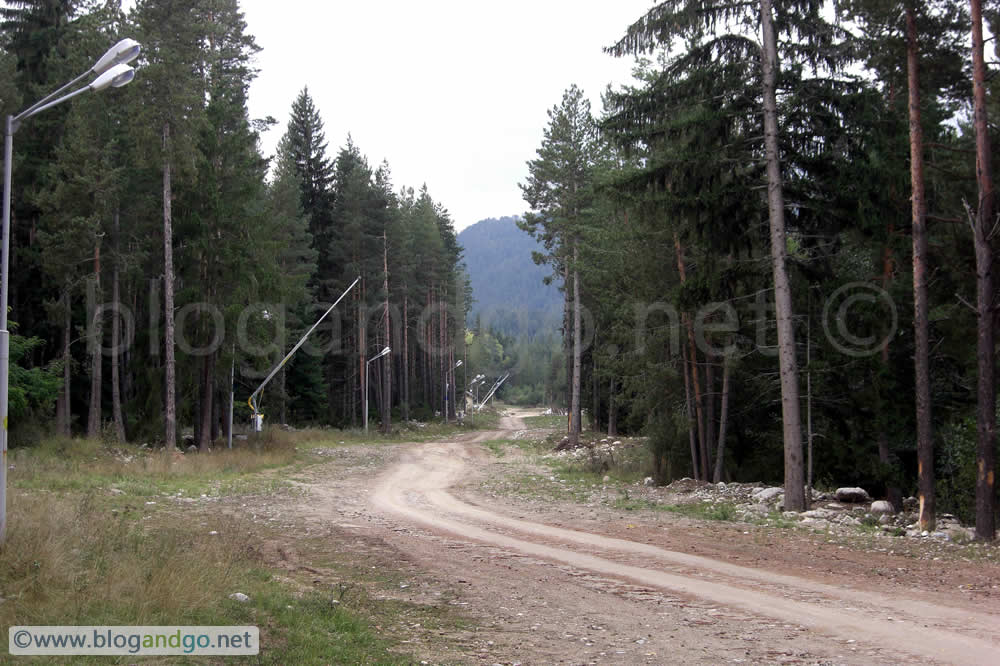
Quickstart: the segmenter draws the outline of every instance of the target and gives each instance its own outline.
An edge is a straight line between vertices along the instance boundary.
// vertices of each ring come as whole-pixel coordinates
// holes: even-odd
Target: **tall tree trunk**
[[[164,123],[162,131],[163,141],[163,217],[164,263],[164,302],[165,324],[165,446],[169,449],[176,448],[177,434],[175,390],[176,373],[174,350],[174,280],[172,230],[172,212],[170,123]]]
[[[215,386],[214,376],[215,362],[215,354],[211,353],[203,357],[202,364],[200,394],[199,438],[197,445],[201,451],[207,451],[211,446],[214,390]]]
[[[423,363],[423,374],[422,378],[423,398],[422,402],[433,411],[436,404],[430,374],[430,356],[433,321],[429,316],[423,326],[424,331],[419,331],[423,340],[424,348],[422,355]],[[426,305],[429,311],[432,305],[432,298],[430,289],[427,290]]]
[[[607,433],[609,437],[613,437],[617,436],[617,417],[615,399],[616,382],[613,376],[610,381],[609,394],[608,425]]]
[[[731,362],[730,354],[726,353],[723,357],[723,372],[718,443],[716,453],[713,481],[718,484],[722,479],[724,464],[725,443],[726,439],[728,416],[730,388]]]
[[[357,310],[358,316],[358,341],[359,359],[358,370],[360,378],[361,394],[361,407],[365,412],[362,417],[362,422],[365,422],[370,416],[368,408],[369,391],[367,367],[367,333],[366,326],[367,312],[362,313],[366,303],[366,299],[365,280],[361,281],[361,297],[358,302]]]
[[[402,361],[402,370],[401,374],[402,382],[402,395],[401,399],[402,417],[404,422],[409,421],[410,385],[410,365],[409,361],[408,320],[408,305],[407,288],[405,284],[403,287],[404,296],[403,301],[403,338]]]
[[[573,357],[572,338],[573,332],[572,287],[568,261],[564,261],[563,272],[564,298],[564,330],[563,341],[566,363],[566,388],[567,432],[572,433],[572,416],[571,403],[573,376]]]
[[[120,381],[120,374],[121,319],[119,315],[120,305],[120,277],[119,214],[116,210],[114,217],[113,224],[115,251],[112,278],[112,300],[114,308],[112,323],[112,344],[113,352],[111,357],[112,385],[112,403],[114,424],[117,441],[122,444],[126,442],[126,437],[122,407]]]
[[[382,426],[383,432],[388,434],[391,430],[391,410],[392,394],[391,390],[392,356],[390,353],[383,361],[383,405]],[[391,347],[391,328],[389,304],[389,278],[387,256],[387,235],[384,231],[383,238],[383,244],[384,276],[383,287],[385,294],[384,308],[383,313],[384,325],[385,347]]]
[[[888,293],[894,265],[892,256],[891,243],[894,231],[891,221],[888,226],[887,240],[883,257],[883,273],[882,288]],[[879,462],[885,470],[891,470],[892,462],[885,421],[884,417],[879,426],[877,442]],[[890,480],[886,484],[886,498],[897,512],[903,510],[901,490]],[[881,360],[884,369],[888,370],[890,362],[889,345],[888,338],[881,348]],[[885,409],[884,405],[890,402],[891,399],[883,399],[881,409]]]
[[[574,239],[573,250],[574,269],[573,274],[573,373],[572,388],[571,413],[570,444],[575,447],[578,443],[581,430],[581,377],[582,343],[581,331],[582,321],[579,271],[576,266],[579,259],[579,242]]]
[[[63,293],[64,310],[63,314],[64,318],[63,327],[63,385],[59,396],[58,425],[59,434],[65,437],[70,437],[72,420],[71,405],[71,380],[72,358],[71,354],[72,316],[70,289],[68,282]]]
[[[685,366],[690,378],[685,377],[686,382],[690,381],[693,390],[694,412],[696,419],[698,442],[698,454],[697,458],[699,465],[694,471],[695,480],[709,480],[708,444],[703,407],[703,402],[697,358],[697,350],[693,323],[689,314],[685,312],[682,316],[688,337],[688,354]],[[684,249],[676,232],[674,238],[679,278],[682,285],[686,283],[686,263],[684,257]]]
[[[706,387],[704,396],[706,404],[705,410],[706,416],[706,449],[709,455],[706,458],[706,463],[711,471],[712,468],[711,451],[716,444],[715,398],[716,394],[715,389],[715,363],[713,358],[710,354],[706,353]],[[706,481],[710,477],[706,474]]]
[[[282,367],[279,376],[278,388],[280,401],[279,414],[280,423],[285,424],[288,422],[287,417],[287,392],[286,383],[287,379],[286,374],[286,367]]]
[[[911,4],[906,7],[907,58],[911,185],[915,349],[914,353],[918,468],[919,522],[921,530],[933,530],[935,523],[935,479],[929,369],[929,346],[928,289],[926,260],[927,248],[923,161],[923,138],[921,122],[918,63],[918,48],[915,13]]]
[[[102,393],[102,361],[103,333],[103,314],[100,308],[103,300],[101,286],[100,245],[100,236],[95,237],[94,258],[94,287],[96,298],[93,319],[90,323],[92,330],[90,337],[91,377],[90,406],[88,424],[88,438],[95,439],[101,435],[102,407],[101,403]]]
[[[688,422],[688,430],[692,467],[692,475],[695,480],[700,480],[699,449],[698,444],[697,425],[695,419],[694,398],[692,394],[690,365],[688,349],[686,345],[681,345],[683,359],[682,363],[684,376],[685,398],[685,410]]]
[[[771,0],[761,0],[763,95],[764,121],[772,263],[774,282],[783,416],[785,509],[791,511],[803,511],[806,507],[798,370],[795,352],[795,339],[791,289],[786,263],[786,240],[783,191],[779,148],[776,91],[778,63],[777,44],[773,21]]]
[[[221,419],[222,421],[222,406],[229,404],[223,397],[222,388],[219,384],[216,372],[216,379],[213,389],[213,407],[210,438],[212,442],[216,442],[222,434]]]
[[[222,431],[222,436],[231,447],[232,437],[230,415],[234,409],[235,360],[235,346],[232,351],[230,381],[227,386],[226,399],[225,403],[227,410],[222,419],[223,426]]]
[[[971,0],[974,121],[976,137],[977,175],[979,200],[974,234],[977,281],[977,308],[978,312],[977,343],[978,386],[977,395],[977,473],[976,496],[976,539],[990,541],[995,538],[995,410],[996,390],[995,385],[994,282],[992,274],[994,258],[992,246],[996,221],[994,217],[994,198],[985,87],[987,74],[984,53],[981,0]]]
[[[596,354],[592,354],[592,402],[591,431],[596,433],[600,431],[600,394]],[[594,346],[596,348],[596,339]]]

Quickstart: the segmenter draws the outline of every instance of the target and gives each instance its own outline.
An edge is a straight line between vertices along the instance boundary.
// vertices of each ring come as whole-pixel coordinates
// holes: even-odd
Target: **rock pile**
[[[965,542],[972,538],[974,531],[961,525],[952,514],[939,515],[935,532],[920,531],[916,522],[916,499],[906,498],[903,512],[897,512],[889,502],[884,500],[873,501],[866,490],[855,487],[843,487],[830,494],[812,490],[812,508],[801,513],[784,511],[784,490],[780,487],[771,487],[760,484],[730,483],[709,484],[684,478],[658,490],[686,502],[699,502],[707,504],[729,504],[734,506],[737,520],[752,521],[767,517],[794,521],[803,526],[818,530],[837,531],[853,528],[863,528],[891,535]]]

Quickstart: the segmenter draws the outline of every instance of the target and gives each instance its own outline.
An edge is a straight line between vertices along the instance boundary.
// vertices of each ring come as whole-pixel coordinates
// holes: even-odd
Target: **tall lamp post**
[[[369,378],[370,374],[369,372],[370,364],[376,360],[390,353],[391,349],[387,346],[380,352],[366,362],[365,375],[365,383],[363,416],[364,428],[364,432],[368,434],[368,406]]]
[[[25,120],[87,91],[99,91],[112,87],[122,87],[134,78],[135,72],[127,63],[135,59],[141,50],[140,44],[133,39],[123,39],[106,52],[90,69],[18,114],[6,117],[4,129],[4,158],[2,232],[2,258],[0,262],[0,345],[0,449],[2,453],[2,463],[0,467],[0,542],[4,540],[6,527],[6,488],[8,443],[9,335],[7,318],[9,282],[10,216],[13,145],[13,136]],[[65,92],[92,75],[97,75],[91,82],[69,92]]]

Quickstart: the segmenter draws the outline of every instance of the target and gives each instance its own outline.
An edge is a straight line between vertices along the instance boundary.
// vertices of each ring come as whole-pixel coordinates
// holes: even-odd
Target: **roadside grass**
[[[368,435],[361,428],[339,429],[322,429],[317,432],[324,434],[324,439],[305,445],[312,448],[323,446],[342,446],[383,443],[392,444],[410,442],[423,442],[446,438],[468,432],[495,430],[499,428],[501,412],[494,408],[488,408],[475,414],[467,413],[463,421],[445,423],[441,420],[426,422],[409,421],[393,423],[391,433],[381,433],[376,424],[370,422]]]
[[[506,454],[505,447],[509,445],[514,445],[516,440],[491,440],[483,443],[496,457],[504,457]]]
[[[523,420],[526,426],[531,429],[541,429],[566,428],[568,416],[556,414],[548,414],[542,415],[526,417]]]
[[[253,478],[252,475],[290,465],[297,460],[297,450],[291,437],[243,444],[233,449],[217,449],[207,453],[187,454],[129,446],[110,446],[95,440],[52,438],[44,441],[35,447],[14,449],[9,453],[9,481],[12,487],[27,490],[86,493],[103,489],[143,497],[181,492],[191,494],[240,494],[265,491],[276,482],[272,479]]]
[[[377,597],[366,584],[319,588],[304,580],[279,576],[255,546],[268,528],[245,518],[233,517],[213,502],[221,498],[294,492],[291,480],[299,470],[325,460],[313,452],[321,446],[340,446],[336,430],[287,431],[271,429],[227,449],[188,454],[76,439],[49,439],[34,447],[10,450],[7,539],[0,549],[0,627],[19,625],[257,625],[261,630],[262,655],[242,660],[249,664],[350,663],[408,664],[416,661],[400,649],[410,619],[425,626],[456,626],[448,609]],[[219,663],[204,659],[170,657],[149,659],[156,663]],[[351,550],[331,545],[329,557],[352,561],[358,558]],[[429,426],[428,438],[461,431],[455,425],[439,428]],[[365,438],[363,443],[413,441],[412,434],[390,439]],[[76,658],[73,663],[107,663],[107,657]],[[251,599],[243,604],[228,597],[238,591]],[[122,657],[116,663],[133,663],[135,658]]]
[[[156,520],[149,521],[136,512],[113,514],[91,494],[74,497],[15,491],[10,495],[11,507],[7,539],[0,554],[0,587],[4,600],[0,607],[0,625],[257,625],[261,631],[262,654],[247,661],[268,664],[301,663],[413,663],[407,656],[390,654],[391,643],[372,628],[361,605],[337,598],[335,592],[308,591],[302,594],[282,583],[267,570],[247,538],[251,525],[219,514],[213,519],[216,535],[181,515],[158,515]],[[74,657],[74,663],[107,663],[107,657]],[[197,663],[201,660],[170,658],[152,660],[164,663]],[[250,602],[242,603],[228,597],[238,591],[250,596]]]
[[[738,515],[735,505],[728,503],[720,503],[716,504],[702,503],[667,504],[644,499],[631,499],[626,496],[617,498],[612,505],[616,509],[625,511],[648,510],[662,511],[672,513],[699,520],[726,521],[732,522],[738,520]]]

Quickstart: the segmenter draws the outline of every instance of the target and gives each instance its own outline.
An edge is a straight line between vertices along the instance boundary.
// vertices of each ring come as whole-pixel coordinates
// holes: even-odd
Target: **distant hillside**
[[[543,247],[529,235],[518,228],[514,216],[483,220],[461,231],[458,236],[459,243],[465,248],[464,258],[469,272],[475,300],[470,315],[471,324],[479,314],[485,327],[492,326],[507,335],[531,336],[543,329],[553,330],[561,325],[563,297],[556,284],[545,286],[542,279],[552,271],[550,267],[536,265],[532,259],[532,251],[543,251]]]

